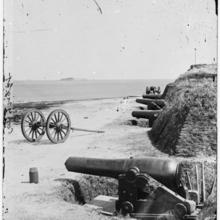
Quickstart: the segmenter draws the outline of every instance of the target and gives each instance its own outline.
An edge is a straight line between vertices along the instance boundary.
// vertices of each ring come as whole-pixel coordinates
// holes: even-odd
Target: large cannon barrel
[[[160,94],[145,94],[141,96],[144,98],[153,99],[162,99],[162,95]]]
[[[154,119],[155,119],[157,118],[159,114],[162,110],[144,110],[140,111],[134,111],[132,112],[132,116],[138,118]]]
[[[162,99],[157,99],[151,100],[153,99],[148,99],[144,98],[146,99],[136,99],[136,102],[142,104],[146,105],[150,105],[151,107],[151,105],[158,106],[161,108],[163,108],[165,105],[165,101]]]
[[[146,173],[175,192],[178,192],[178,188],[180,179],[180,172],[181,168],[180,164],[173,160],[167,159],[161,159],[153,157],[138,158],[122,159],[112,159],[90,158],[74,157],[70,157],[66,160],[65,165],[68,171],[94,175],[109,177],[116,178],[121,174],[127,172],[130,168],[137,167],[142,173]]]

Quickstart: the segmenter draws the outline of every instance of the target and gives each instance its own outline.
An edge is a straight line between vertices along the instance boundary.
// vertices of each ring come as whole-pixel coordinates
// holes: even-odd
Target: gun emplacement
[[[185,219],[189,220],[193,219],[197,219],[196,210],[196,202],[192,200],[190,195],[184,184],[183,184],[181,179],[182,169],[182,165],[173,160],[167,159],[162,159],[153,157],[121,159],[81,158],[83,157],[70,157],[66,160],[65,165],[68,171],[101,176],[110,177],[118,179],[118,198],[115,203],[115,208],[116,212],[120,212],[124,215],[129,214],[134,217],[136,216],[143,215],[143,219],[154,216],[155,218],[163,216],[172,209],[175,212],[169,216],[178,216],[178,219]],[[150,184],[150,178],[158,187],[152,191]],[[192,195],[196,195],[194,191]],[[169,217],[164,219],[170,219]]]

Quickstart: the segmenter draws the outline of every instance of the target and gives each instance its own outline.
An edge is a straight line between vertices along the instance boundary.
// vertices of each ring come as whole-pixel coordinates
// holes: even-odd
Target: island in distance
[[[62,78],[59,80],[63,81],[76,80],[72,77],[68,77],[66,78]]]
[[[59,80],[63,81],[67,81],[80,80],[86,80],[88,79],[80,78],[66,77],[68,78],[62,78]]]

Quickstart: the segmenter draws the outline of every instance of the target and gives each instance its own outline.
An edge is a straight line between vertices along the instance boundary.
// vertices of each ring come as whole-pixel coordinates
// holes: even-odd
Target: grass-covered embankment
[[[199,219],[214,219],[215,217],[217,205],[216,204],[216,178],[216,164],[215,160],[209,158],[215,157],[217,152],[217,78],[216,80],[217,69],[217,65],[194,65],[184,74],[179,77],[173,84],[165,96],[166,106],[154,123],[152,128],[149,132],[149,136],[153,144],[162,151],[174,156],[183,157],[190,157],[194,158],[188,162],[183,162],[188,169],[191,177],[195,179],[195,175],[194,170],[195,166],[194,162],[199,162],[203,158],[207,161],[203,164],[205,168],[204,172],[206,184],[206,197],[204,206],[199,215]]]
[[[165,97],[166,105],[163,111],[155,121],[149,135],[154,145],[162,151],[172,155],[181,156],[210,156],[216,154],[217,146],[217,120],[216,116],[217,108],[217,103],[216,99],[217,93],[217,79],[216,81],[217,65],[197,65],[192,67],[186,73],[182,75],[174,82],[174,86],[170,88]]]

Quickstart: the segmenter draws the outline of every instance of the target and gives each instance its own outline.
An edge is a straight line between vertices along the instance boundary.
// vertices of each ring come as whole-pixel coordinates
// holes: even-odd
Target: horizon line
[[[67,77],[67,79],[66,78],[58,79],[14,79],[14,81],[96,81],[107,80],[105,81],[112,80],[169,80],[174,78],[132,78],[124,79],[120,78],[118,79],[114,78],[110,79],[90,79],[84,78],[86,79],[75,78],[74,80],[74,78],[70,80],[68,80],[68,78],[72,78],[71,77]]]

